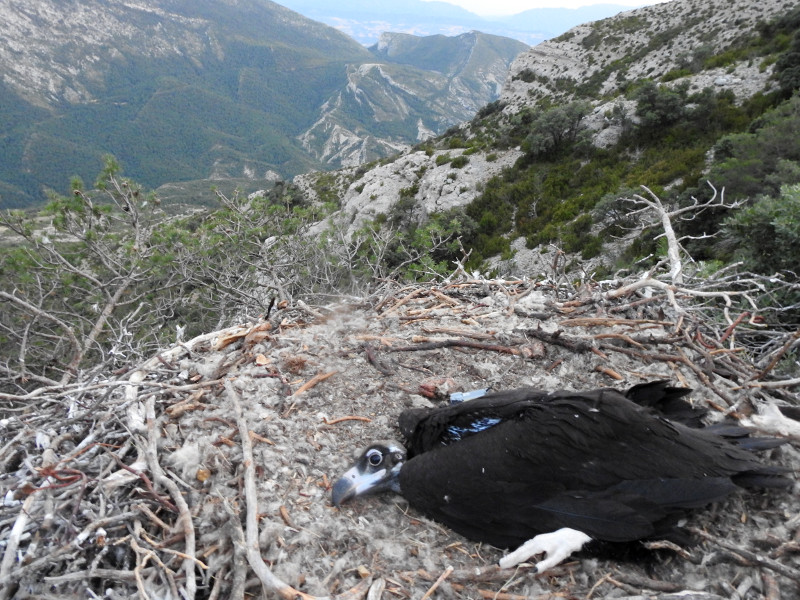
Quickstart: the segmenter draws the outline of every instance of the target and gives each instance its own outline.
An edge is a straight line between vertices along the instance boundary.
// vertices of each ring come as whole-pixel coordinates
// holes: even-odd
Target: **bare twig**
[[[543,342],[560,346],[565,348],[574,352],[582,353],[587,352],[592,350],[593,344],[588,340],[564,334],[560,329],[553,332],[547,332],[540,328],[534,329],[527,329],[520,331],[525,335],[539,340]]]
[[[800,338],[800,329],[792,335],[789,338],[777,352],[776,351],[768,364],[753,378],[759,380],[766,376],[780,361],[786,353]]]
[[[323,422],[327,425],[332,425],[347,421],[351,421],[353,420],[367,422],[371,422],[371,418],[360,416],[346,416],[333,419],[329,419],[326,417],[323,418]]]
[[[339,372],[334,370],[326,373],[320,373],[315,376],[311,379],[298,388],[292,395],[294,397],[298,396],[317,385],[319,383],[329,378]]]
[[[183,563],[185,575],[185,595],[188,600],[193,600],[197,591],[195,575],[195,568],[197,563],[195,541],[195,533],[190,509],[183,495],[175,482],[166,476],[158,460],[158,438],[154,400],[151,396],[146,402],[146,413],[148,437],[143,451],[156,484],[166,487],[179,511],[179,519],[185,538],[185,557]]]
[[[448,566],[445,570],[431,586],[422,597],[421,600],[426,600],[432,596],[435,591],[454,570],[453,566]]]
[[[718,193],[716,188],[709,182],[707,183],[713,189],[713,195],[711,199],[701,203],[696,198],[692,198],[693,202],[690,206],[670,210],[664,205],[659,197],[646,186],[642,186],[649,197],[636,194],[628,201],[641,208],[631,212],[629,216],[639,215],[645,212],[654,212],[659,220],[664,231],[661,235],[667,239],[667,251],[670,267],[669,277],[672,283],[678,285],[684,283],[683,266],[681,258],[681,245],[671,222],[677,217],[687,218],[683,216],[691,212],[693,218],[709,208],[719,207],[726,208],[736,208],[740,203],[726,203],[724,197],[724,188],[719,195],[719,200],[717,200]]]
[[[750,551],[724,539],[713,535],[701,529],[692,526],[688,531],[708,541],[747,562],[767,568],[796,582],[800,583],[800,570],[790,567],[768,557]]]
[[[225,386],[227,396],[231,401],[234,407],[242,445],[244,472],[244,491],[246,506],[246,550],[248,562],[256,575],[262,583],[265,593],[273,593],[286,600],[315,600],[315,597],[296,590],[274,575],[262,558],[259,550],[258,533],[258,517],[257,494],[255,480],[255,468],[248,426],[246,421],[237,395],[230,381],[226,381]],[[364,580],[340,598],[355,598],[363,596],[369,586],[370,581]]]
[[[30,494],[25,500],[11,530],[6,542],[6,546],[0,566],[0,582],[7,580],[13,568],[17,558],[17,550],[20,542],[20,538],[26,528],[35,499],[35,494]],[[9,597],[8,594],[12,591],[10,585],[3,585],[0,588],[0,599],[5,600]]]
[[[453,347],[459,347],[490,351],[521,356],[526,356],[525,349],[486,343],[471,340],[457,339],[451,339],[435,340],[424,337],[417,337],[414,341],[418,344],[413,346],[400,346],[387,349],[388,352],[398,352],[423,351]]]

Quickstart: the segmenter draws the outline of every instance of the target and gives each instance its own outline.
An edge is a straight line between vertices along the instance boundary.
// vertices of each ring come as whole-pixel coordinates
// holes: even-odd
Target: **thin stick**
[[[620,381],[624,379],[624,377],[614,370],[610,368],[601,365],[597,365],[594,370],[610,377],[615,380]]]
[[[735,555],[751,563],[756,564],[769,569],[797,582],[800,582],[800,571],[792,568],[779,562],[762,555],[757,554],[731,543],[724,539],[712,535],[698,528],[692,527],[688,531],[709,541]]]
[[[17,550],[22,534],[25,530],[29,519],[29,514],[35,499],[35,494],[30,494],[26,499],[13,526],[6,542],[6,549],[0,567],[0,580],[5,580],[13,568],[16,558]],[[0,600],[6,600],[13,586],[4,586],[0,594]]]
[[[384,312],[383,312],[381,316],[385,316],[395,311],[412,299],[422,294],[426,291],[425,288],[418,288],[407,295],[396,303],[391,307]]]
[[[741,387],[757,388],[777,389],[796,386],[800,385],[800,378],[795,378],[793,379],[762,382],[754,381],[748,383]]]
[[[292,398],[298,396],[308,390],[312,388],[322,381],[326,380],[338,372],[339,371],[334,370],[327,373],[322,373],[318,374],[304,384],[296,391],[292,394]]]
[[[225,384],[226,393],[234,407],[237,422],[239,429],[243,455],[244,475],[244,491],[246,506],[246,544],[248,561],[251,567],[260,580],[266,594],[273,592],[285,599],[297,598],[310,598],[305,594],[294,589],[274,575],[261,557],[258,540],[258,514],[257,493],[255,481],[255,468],[251,440],[247,423],[237,395],[229,379]]]
[[[435,289],[431,289],[431,294],[433,295],[441,301],[452,306],[459,306],[461,303],[457,300],[448,296],[445,294]]]
[[[562,330],[557,330],[553,332],[547,332],[538,327],[528,329],[521,331],[524,335],[532,337],[542,342],[561,346],[567,349],[579,353],[591,351],[595,348],[591,342],[580,337],[564,335]]]
[[[369,343],[365,343],[364,346],[365,353],[369,362],[380,372],[385,375],[389,376],[395,374],[390,368],[386,366],[378,359],[376,355],[375,350]]]
[[[423,327],[422,331],[427,334],[441,334],[465,337],[480,340],[488,340],[495,339],[495,335],[493,333],[481,332],[477,332],[464,329],[460,329],[447,327]]]
[[[187,600],[193,600],[196,594],[197,584],[195,575],[196,559],[196,538],[190,509],[180,489],[174,481],[166,476],[158,461],[158,431],[156,427],[155,408],[154,397],[149,397],[146,402],[146,417],[148,433],[147,442],[145,446],[145,455],[155,482],[167,488],[179,512],[179,518],[185,537],[185,557],[183,563],[185,575],[185,588]]]
[[[764,369],[753,378],[757,380],[762,379],[770,371],[775,367],[785,354],[800,337],[800,330],[796,331],[776,353]]]
[[[75,581],[80,582],[84,582],[91,578],[96,578],[109,579],[117,581],[134,581],[136,577],[134,571],[128,570],[120,570],[101,568],[99,569],[85,570],[61,575],[51,576],[46,576],[42,579],[48,583],[53,584],[71,582]]]
[[[421,600],[427,600],[444,581],[454,570],[453,566],[448,566],[445,570],[422,597]]]
[[[419,344],[415,346],[394,347],[387,350],[389,352],[423,351],[451,347],[463,347],[491,351],[519,356],[523,352],[518,348],[516,348],[494,344],[483,343],[470,340],[449,339],[441,340],[432,340],[420,336],[414,339]]]
[[[244,470],[244,498],[246,505],[246,530],[245,535],[247,560],[254,572],[261,582],[265,594],[275,593],[284,600],[325,600],[304,593],[291,587],[276,576],[265,563],[260,553],[259,540],[257,491],[255,480],[255,465],[253,455],[252,443],[249,433],[249,429],[237,395],[229,379],[225,384],[225,390],[234,408],[242,446],[242,455]],[[362,597],[369,585],[370,580],[364,580],[344,594],[340,598],[353,598]]]
[[[245,537],[239,514],[234,509],[226,498],[223,502],[224,508],[228,515],[228,521],[231,532],[231,540],[233,548],[233,573],[231,579],[230,588],[228,597],[236,600],[243,599],[246,584],[247,574],[247,554]]]
[[[781,595],[780,588],[776,578],[765,570],[761,570],[761,577],[764,589],[765,600],[781,600]]]
[[[366,422],[371,422],[371,418],[360,416],[346,416],[333,419],[328,419],[327,417],[323,417],[323,422],[327,425],[332,425],[347,421],[351,421],[354,420]]]
[[[556,600],[561,597],[548,593],[538,596],[526,596],[504,592],[497,592],[490,590],[478,589],[476,590],[480,597],[486,600]],[[452,583],[451,585],[454,590],[459,591],[464,591],[467,587],[466,585],[458,583]]]

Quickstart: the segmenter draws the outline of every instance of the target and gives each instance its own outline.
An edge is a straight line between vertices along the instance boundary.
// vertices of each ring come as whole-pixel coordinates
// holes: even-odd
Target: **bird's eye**
[[[383,460],[383,454],[379,450],[373,449],[368,451],[366,456],[368,461],[371,466],[377,466],[381,464]]]

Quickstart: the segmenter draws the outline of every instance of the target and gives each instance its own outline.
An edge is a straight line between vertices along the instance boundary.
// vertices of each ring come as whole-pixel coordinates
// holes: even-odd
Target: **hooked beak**
[[[400,493],[399,475],[406,456],[405,450],[399,444],[391,442],[373,444],[364,451],[355,464],[334,483],[332,490],[332,502],[337,507],[355,496],[389,490]]]
[[[369,473],[362,473],[359,469],[359,465],[356,465],[343,474],[334,484],[332,490],[332,499],[333,503],[336,507],[356,496],[368,493],[372,491],[378,491],[385,489],[382,485],[385,481],[387,477],[387,472],[385,468],[378,471]]]

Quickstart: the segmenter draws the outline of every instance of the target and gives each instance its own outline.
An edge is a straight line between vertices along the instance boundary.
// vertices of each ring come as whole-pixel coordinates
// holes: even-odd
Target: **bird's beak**
[[[385,484],[387,480],[387,472],[386,468],[373,472],[364,473],[359,469],[359,465],[355,465],[342,475],[334,484],[332,490],[332,501],[334,505],[338,507],[343,503],[356,496],[386,489]]]

